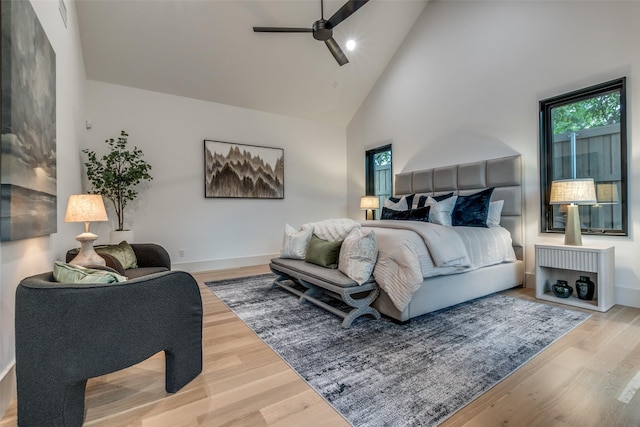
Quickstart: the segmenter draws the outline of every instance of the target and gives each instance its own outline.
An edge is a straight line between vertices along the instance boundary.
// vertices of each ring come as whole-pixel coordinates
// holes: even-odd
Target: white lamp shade
[[[365,196],[361,197],[360,205],[360,209],[362,210],[371,209],[378,209],[379,207],[379,198],[376,196]]]
[[[586,178],[584,179],[577,179],[557,180],[552,182],[550,198],[549,204],[575,204],[592,205],[597,203],[595,186],[593,178]]]
[[[82,194],[78,195],[70,195],[68,203],[65,218],[65,222],[84,222],[107,221],[108,219],[102,196],[93,194]]]

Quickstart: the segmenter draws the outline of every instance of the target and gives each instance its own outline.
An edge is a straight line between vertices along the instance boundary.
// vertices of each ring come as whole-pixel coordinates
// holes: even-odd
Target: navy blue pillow
[[[454,193],[450,191],[450,193],[442,195],[436,196],[432,196],[433,199],[437,202],[439,202],[448,198],[452,197]],[[420,196],[419,199],[417,208],[423,207],[425,206],[428,196]]]
[[[413,201],[415,194],[411,194],[409,195],[405,195],[406,200],[408,209],[412,209]],[[389,197],[389,201],[390,200],[395,203],[397,203],[400,201],[401,197]]]
[[[477,193],[465,196],[458,195],[458,198],[452,212],[452,226],[488,227],[486,223],[491,196],[494,189],[493,187],[481,191]]]
[[[381,217],[382,220],[400,220],[417,221],[421,221],[428,222],[430,207],[424,207],[415,209],[411,209],[404,211],[399,211],[384,207],[383,206]]]

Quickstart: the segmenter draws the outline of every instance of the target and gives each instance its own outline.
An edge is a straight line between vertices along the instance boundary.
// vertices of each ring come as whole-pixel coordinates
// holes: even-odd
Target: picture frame
[[[219,141],[204,139],[204,182],[205,198],[238,198],[261,199],[284,199],[284,149],[262,146]]]
[[[0,227],[0,241],[13,241],[57,233],[56,84],[56,54],[30,2],[26,1],[1,1],[2,48],[0,52],[2,67],[0,102],[1,106]]]

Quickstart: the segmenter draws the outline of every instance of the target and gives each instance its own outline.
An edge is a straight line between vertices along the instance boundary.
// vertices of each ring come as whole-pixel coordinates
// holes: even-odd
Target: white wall
[[[443,1],[428,4],[389,66],[348,127],[348,190],[349,212],[352,217],[358,216],[357,197],[364,193],[364,150],[392,142],[394,173],[521,153],[523,157],[526,212],[526,272],[534,273],[534,244],[540,242],[562,242],[562,236],[541,234],[539,230],[538,101],[556,95],[627,75],[628,93],[629,237],[582,236],[585,244],[613,244],[616,248],[616,302],[640,307],[640,265],[637,261],[640,246],[637,242],[640,203],[639,172],[632,167],[638,164],[640,142],[636,136],[640,131],[640,109],[633,107],[640,103],[640,59],[637,48],[640,43],[640,26],[636,25],[640,12],[640,2],[531,2]]]
[[[344,128],[218,104],[93,81],[87,81],[87,118],[94,126],[86,132],[87,146],[101,155],[106,152],[105,139],[118,136],[121,129],[128,132],[130,146],[136,145],[143,150],[145,159],[152,165],[151,175],[155,178],[141,192],[139,200],[126,211],[126,227],[133,228],[136,242],[157,242],[168,250],[175,268],[193,271],[264,263],[279,251],[285,222],[297,227],[306,222],[346,215],[346,133]],[[204,198],[204,139],[283,148],[285,161],[285,196],[284,200],[220,199]],[[101,236],[99,242],[106,242],[114,224],[98,223],[92,225],[92,231]],[[179,249],[185,249],[185,257],[179,257]]]
[[[14,312],[15,290],[18,283],[23,277],[51,270],[55,259],[62,259],[68,247],[73,246],[77,228],[63,222],[68,195],[80,191],[79,179],[81,175],[80,165],[76,156],[68,155],[78,151],[84,136],[82,125],[84,121],[84,88],[85,74],[76,19],[75,4],[69,1],[65,2],[68,10],[68,25],[66,29],[59,13],[57,1],[33,1],[31,2],[56,54],[56,114],[57,136],[57,197],[58,201],[57,220],[58,233],[49,236],[11,242],[0,243],[0,417],[15,394],[15,376],[13,368],[15,360],[14,327]]]

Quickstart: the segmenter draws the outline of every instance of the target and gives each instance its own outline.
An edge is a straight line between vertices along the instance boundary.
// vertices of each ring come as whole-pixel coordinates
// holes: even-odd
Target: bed
[[[398,321],[403,322],[418,316],[492,293],[523,285],[524,274],[522,172],[521,157],[517,155],[508,157],[396,174],[395,179],[395,197],[414,194],[414,200],[421,196],[438,196],[453,192],[457,195],[470,195],[492,187],[491,201],[504,200],[500,220],[500,228],[507,230],[513,250],[513,260],[457,273],[425,278],[412,294],[407,304],[402,309],[398,308],[397,297],[392,298],[385,290],[376,272],[378,263],[374,270],[374,275],[381,288],[380,294],[372,305],[381,313]],[[389,227],[394,228],[393,221],[365,221],[360,224],[365,229],[369,228],[375,231],[379,240]],[[410,221],[400,221],[397,223],[407,223]]]

